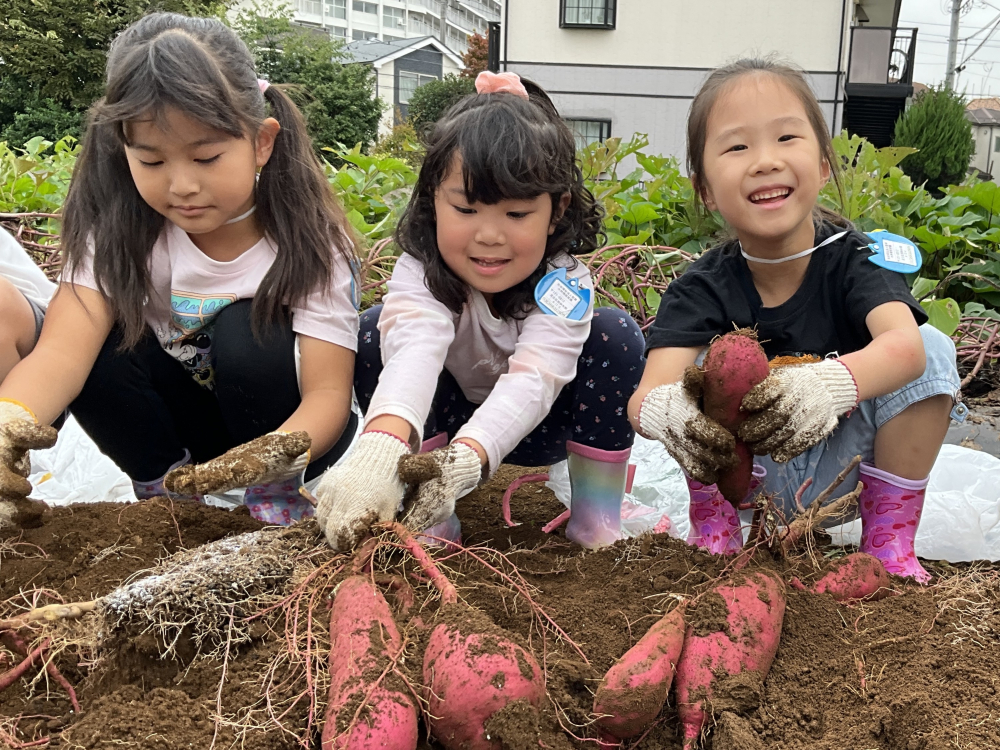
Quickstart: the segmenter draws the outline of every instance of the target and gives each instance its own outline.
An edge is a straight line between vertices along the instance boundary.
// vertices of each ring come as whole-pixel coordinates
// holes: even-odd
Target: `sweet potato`
[[[736,438],[736,453],[739,461],[734,467],[720,473],[717,485],[723,496],[733,504],[741,503],[748,493],[753,469],[752,454],[744,442],[738,438],[737,432],[746,415],[740,411],[742,400],[751,388],[763,381],[769,374],[768,360],[753,331],[741,330],[721,336],[711,344],[702,364],[702,382],[703,410],[705,415],[716,421]]]
[[[440,593],[442,602],[438,623],[433,629],[427,643],[423,665],[423,678],[428,711],[430,732],[446,750],[501,750],[501,742],[486,735],[485,724],[493,715],[515,701],[525,701],[527,705],[537,708],[545,693],[542,671],[533,655],[518,644],[484,614],[459,603],[456,590],[423,548],[401,524],[395,523],[390,526]]]
[[[640,640],[609,669],[597,690],[593,706],[593,713],[602,717],[596,722],[603,733],[619,740],[637,736],[651,726],[666,701],[683,645],[685,630],[683,604],[671,611],[654,624]]]
[[[381,593],[365,576],[353,576],[342,582],[338,588],[331,613],[330,689],[326,720],[322,736],[322,750],[366,750],[370,748],[387,748],[391,750],[415,750],[418,738],[418,717],[415,702],[404,686],[394,684],[397,679],[390,667],[402,648],[402,641],[388,605]]]
[[[689,607],[689,618],[684,646],[675,675],[676,696],[685,750],[696,745],[710,714],[725,710],[749,710],[758,705],[763,682],[769,670],[779,644],[785,606],[784,584],[776,575],[759,571],[747,574],[737,573],[734,578],[723,581],[704,594],[693,611]]]
[[[828,593],[838,601],[863,600],[878,600],[890,593],[890,583],[888,575],[881,561],[869,554],[857,552],[833,562],[826,573],[809,588],[816,593]]]

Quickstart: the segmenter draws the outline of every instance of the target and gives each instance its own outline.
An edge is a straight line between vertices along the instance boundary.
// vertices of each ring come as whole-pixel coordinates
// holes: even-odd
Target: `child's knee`
[[[31,305],[22,293],[10,282],[0,277],[0,337],[0,343],[4,346],[15,346],[21,356],[25,356],[33,347],[36,337],[36,325],[35,316]]]

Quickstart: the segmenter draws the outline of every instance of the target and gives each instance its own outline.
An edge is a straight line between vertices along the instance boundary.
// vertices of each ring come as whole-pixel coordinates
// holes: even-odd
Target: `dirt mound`
[[[758,705],[719,715],[707,746],[713,750],[772,748],[915,750],[1000,747],[1000,614],[1000,575],[991,566],[928,565],[942,580],[929,590],[896,583],[900,595],[849,608],[826,597],[790,590],[781,645]],[[114,658],[70,643],[55,657],[61,671],[77,689],[83,714],[72,713],[66,691],[36,670],[0,694],[0,748],[47,738],[49,748],[224,748],[238,744],[253,750],[299,748],[298,736],[317,746],[325,698],[330,588],[351,569],[331,555],[309,553],[296,590],[313,592],[287,606],[276,606],[253,621],[248,642],[197,655],[196,638],[183,638],[173,659],[160,659],[164,645],[152,634],[140,635]],[[437,557],[464,599],[531,648],[547,673],[549,700],[540,715],[515,703],[489,724],[505,749],[594,747],[571,737],[592,737],[590,709],[599,678],[679,596],[697,595],[722,573],[726,562],[662,535],[627,541],[596,553],[586,553],[559,533],[544,535],[539,528],[563,509],[543,485],[524,485],[513,495],[512,514],[518,526],[506,528],[499,510],[504,488],[522,470],[504,466],[493,481],[459,502],[466,552],[438,552]],[[159,499],[134,505],[98,504],[48,510],[39,527],[0,538],[0,588],[6,601],[0,618],[31,605],[100,598],[172,553],[261,527],[243,508],[234,512]],[[644,749],[678,748],[676,711],[667,706],[653,730],[631,746]],[[408,646],[401,668],[408,674],[419,672],[422,632],[401,620]],[[414,581],[415,613],[430,623],[438,604],[425,584]],[[377,564],[402,572],[412,568],[388,538],[376,554]],[[0,647],[0,673],[21,659]],[[389,598],[396,606],[407,598],[405,586]],[[697,608],[709,625],[711,606]],[[799,564],[794,572],[807,578],[811,570]],[[291,644],[289,633],[307,634]],[[784,564],[768,563],[787,576]]]

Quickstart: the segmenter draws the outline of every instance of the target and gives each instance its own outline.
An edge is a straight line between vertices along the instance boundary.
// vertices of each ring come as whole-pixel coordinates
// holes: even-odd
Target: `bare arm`
[[[50,424],[72,402],[82,389],[113,323],[112,311],[100,293],[87,287],[63,283],[49,304],[39,342],[28,356],[14,367],[0,386],[0,397],[19,401],[31,409],[41,424]]]
[[[279,429],[286,431],[306,430],[312,440],[311,454],[315,459],[325,454],[341,436],[349,418],[351,403],[355,354],[346,348],[305,335],[300,335],[302,400],[299,406]]]
[[[854,377],[858,388],[858,400],[862,401],[894,391],[918,378],[924,372],[926,361],[921,334],[909,306],[902,302],[894,301],[880,305],[871,311],[866,318],[866,323],[873,338],[872,342],[863,349],[840,357],[842,362],[847,365]]]
[[[666,347],[650,350],[643,374],[637,389],[628,402],[628,416],[633,427],[638,432],[638,415],[646,395],[657,386],[680,381],[686,368],[695,363],[703,347],[687,347],[682,348]]]

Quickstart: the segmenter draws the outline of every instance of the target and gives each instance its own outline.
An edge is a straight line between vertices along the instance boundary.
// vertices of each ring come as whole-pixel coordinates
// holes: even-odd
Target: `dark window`
[[[582,149],[595,142],[602,143],[611,136],[611,120],[566,119],[567,124],[575,136],[577,150]]]
[[[614,29],[616,18],[616,0],[561,0],[560,21],[560,26],[564,28],[589,28]]]

